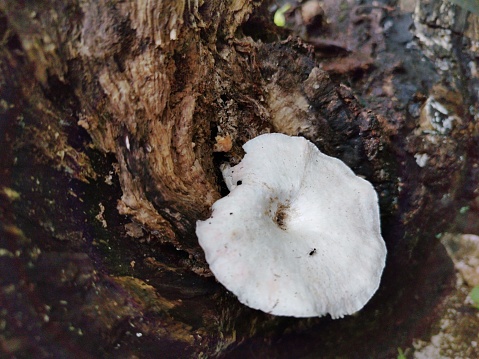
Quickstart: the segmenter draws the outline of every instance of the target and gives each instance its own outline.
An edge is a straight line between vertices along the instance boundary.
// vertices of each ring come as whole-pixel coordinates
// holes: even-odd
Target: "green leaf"
[[[397,349],[398,350],[398,354],[397,359],[407,359],[403,351],[399,346]]]
[[[280,8],[276,11],[274,15],[274,19],[273,19],[276,26],[280,27],[284,27],[286,23],[286,19],[284,14],[292,7],[291,4],[287,3]]]
[[[479,286],[477,286],[473,288],[469,295],[472,301],[473,301],[475,306],[479,309]]]

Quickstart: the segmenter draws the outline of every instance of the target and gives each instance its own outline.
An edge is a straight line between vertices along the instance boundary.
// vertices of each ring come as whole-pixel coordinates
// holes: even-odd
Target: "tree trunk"
[[[455,219],[457,210],[472,201],[477,180],[477,100],[466,62],[473,59],[467,36],[465,12],[450,6],[456,17],[441,27],[463,26],[448,35],[452,50],[439,56],[433,46],[406,51],[400,35],[404,13],[384,6],[358,6],[349,0],[345,9],[326,1],[323,6],[331,24],[329,29],[334,41],[286,38],[286,30],[273,27],[267,5],[252,1],[26,1],[0,0],[1,75],[0,129],[2,142],[0,184],[1,252],[0,349],[18,357],[105,357],[126,358],[248,356],[250,352],[276,357],[302,357],[312,352],[322,357],[393,357],[398,346],[409,345],[412,337],[435,319],[434,313],[454,281],[451,263],[436,238]],[[218,167],[224,162],[239,163],[244,142],[268,131],[305,136],[327,154],[339,158],[374,184],[380,199],[383,235],[390,251],[380,291],[360,314],[336,321],[327,318],[297,319],[272,316],[244,307],[213,278],[195,236],[195,221],[207,218],[212,204],[226,192]],[[435,11],[416,5],[416,31],[422,25],[424,39],[433,38],[434,25],[427,16]],[[455,64],[449,73],[439,71],[441,63],[419,61],[426,55]],[[387,39],[381,29],[383,19],[394,21]],[[334,45],[333,59],[322,57]],[[348,38],[349,46],[337,51]],[[361,41],[361,34],[375,35]]]

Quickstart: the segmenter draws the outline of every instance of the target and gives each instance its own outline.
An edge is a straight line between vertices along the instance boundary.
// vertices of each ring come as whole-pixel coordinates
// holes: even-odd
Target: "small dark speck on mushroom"
[[[239,181],[238,180],[236,184],[237,186],[242,184],[242,181],[240,180]]]
[[[309,253],[310,256],[314,255],[315,253],[316,255],[316,248],[313,248]]]
[[[233,215],[233,213],[231,212],[228,214]]]

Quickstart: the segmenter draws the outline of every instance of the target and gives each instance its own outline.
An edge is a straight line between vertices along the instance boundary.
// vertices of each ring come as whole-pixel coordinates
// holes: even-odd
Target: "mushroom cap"
[[[261,135],[247,142],[243,147],[246,153],[242,161],[236,166],[223,169],[223,174],[230,193],[213,204],[211,218],[197,222],[196,232],[207,261],[216,279],[237,296],[240,302],[252,308],[276,315],[299,317],[310,317],[330,314],[333,319],[359,311],[377,290],[385,263],[386,248],[380,232],[379,211],[376,192],[368,181],[356,176],[343,162],[320,152],[315,145],[303,138],[274,133]]]

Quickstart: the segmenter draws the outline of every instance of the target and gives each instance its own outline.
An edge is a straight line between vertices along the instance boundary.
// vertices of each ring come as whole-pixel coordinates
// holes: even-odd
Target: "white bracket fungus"
[[[341,161],[321,153],[314,144],[301,137],[292,137],[281,134],[265,134],[248,141],[243,147],[247,154],[237,166],[223,168],[223,176],[231,193],[214,203],[211,218],[197,222],[196,233],[211,270],[219,282],[236,295],[241,303],[253,308],[276,315],[299,317],[310,317],[330,314],[333,319],[357,312],[366,304],[378,288],[385,263],[386,248],[380,232],[379,212],[376,193],[370,183],[358,177]]]

